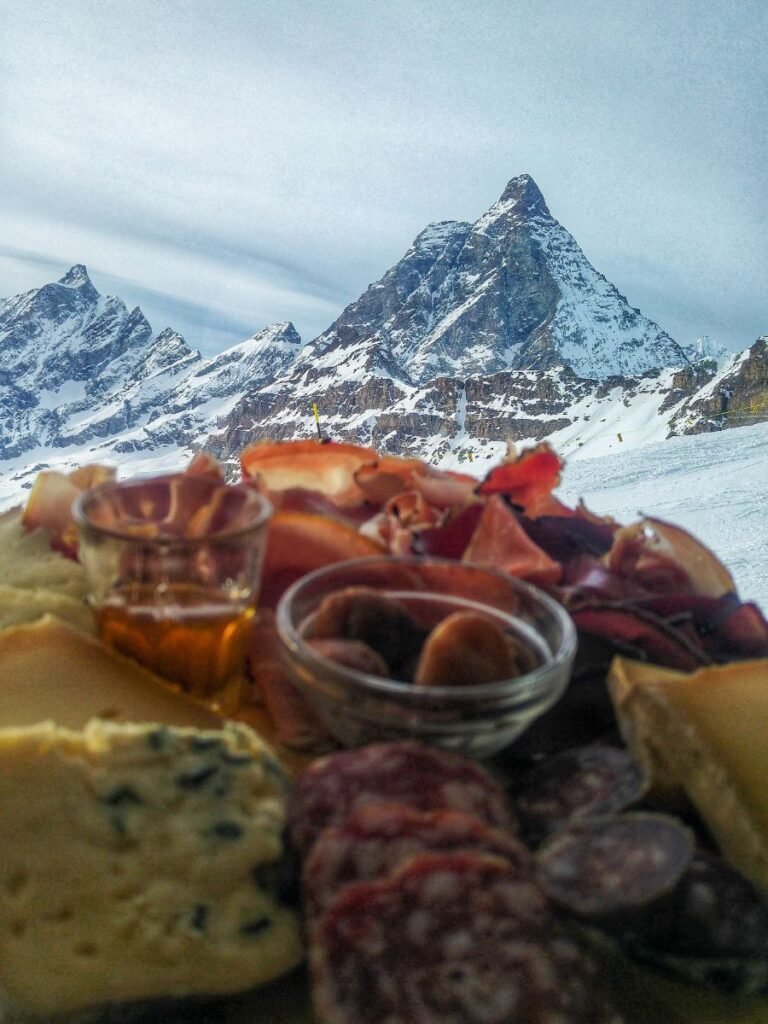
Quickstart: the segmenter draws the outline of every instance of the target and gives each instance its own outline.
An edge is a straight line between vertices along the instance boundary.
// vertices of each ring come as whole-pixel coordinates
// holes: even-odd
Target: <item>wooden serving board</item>
[[[670,980],[654,972],[640,969],[617,957],[610,965],[606,978],[616,1006],[623,1014],[628,1024],[768,1024],[768,999],[749,998],[726,996]],[[232,999],[174,1009],[166,1015],[158,1015],[157,1010],[138,1020],[131,1018],[131,1024],[317,1024],[311,1010],[308,979],[305,970],[300,970],[260,990]]]

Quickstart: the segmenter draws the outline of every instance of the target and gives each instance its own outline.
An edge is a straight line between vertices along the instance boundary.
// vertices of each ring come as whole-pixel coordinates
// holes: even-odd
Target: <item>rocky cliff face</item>
[[[718,371],[710,374],[710,378],[703,387],[691,389],[688,401],[684,403],[671,425],[676,433],[700,433],[732,428],[768,419],[768,336],[760,336],[750,348],[728,359]]]
[[[316,402],[325,435],[446,462],[497,458],[507,443],[549,438],[569,451],[597,453],[614,444],[641,444],[673,434],[711,430],[768,417],[766,338],[759,339],[748,353],[732,357],[706,338],[685,350],[628,302],[589,262],[570,234],[554,219],[533,179],[525,175],[511,180],[500,199],[474,223],[448,221],[431,225],[419,234],[400,261],[350,305],[326,331],[304,346],[291,323],[274,324],[211,359],[204,359],[169,327],[156,336],[139,308],[129,310],[119,298],[100,295],[81,264],[58,281],[0,303],[0,476],[5,466],[6,492],[27,485],[37,469],[51,462],[116,461],[147,471],[206,447],[233,465],[242,446],[261,437],[289,438],[315,435],[312,405]]]

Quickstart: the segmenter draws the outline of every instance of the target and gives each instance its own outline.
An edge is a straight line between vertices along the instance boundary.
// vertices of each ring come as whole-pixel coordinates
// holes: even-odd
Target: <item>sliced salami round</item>
[[[386,876],[409,858],[421,853],[473,850],[503,857],[521,877],[533,877],[533,859],[527,848],[509,833],[492,827],[465,813],[447,810],[420,812],[402,805],[371,805],[358,808],[337,825],[324,828],[304,862],[303,881],[304,902],[307,917],[314,921],[344,886],[361,881],[367,881]]]
[[[694,850],[693,835],[673,817],[661,814],[635,812],[580,820],[563,829],[539,850],[537,856],[537,876],[545,892],[558,906],[581,917],[596,920],[609,918],[645,909],[668,894],[677,886],[691,862]]]
[[[519,878],[507,861],[481,853],[461,853],[416,855],[384,880],[357,883],[342,890],[328,907],[313,934],[310,951],[315,1012],[320,1024],[486,1024],[616,1024],[620,1021],[598,991],[595,964],[571,939],[556,937],[549,929],[546,902],[531,881]]]
[[[768,991],[768,905],[759,891],[735,869],[716,854],[697,851],[687,871],[672,893],[655,908],[654,913],[628,923],[621,936],[625,948],[635,956],[692,981],[729,992],[762,993]]]
[[[527,773],[514,798],[514,804],[520,819],[521,834],[530,845],[537,845],[547,837],[572,821],[582,817],[617,813],[628,808],[642,797],[647,787],[645,775],[627,751],[613,746],[594,744],[569,750],[545,759]]]
[[[516,823],[507,793],[478,764],[453,753],[413,741],[400,741],[373,745],[335,753],[315,761],[297,780],[289,802],[288,819],[291,838],[298,851],[305,855],[322,830],[343,820],[352,811],[364,805],[397,803],[422,811],[451,809],[470,814],[491,825],[513,831]]]

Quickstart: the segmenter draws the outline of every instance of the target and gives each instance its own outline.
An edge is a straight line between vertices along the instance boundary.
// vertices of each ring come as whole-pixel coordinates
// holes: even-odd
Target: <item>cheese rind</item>
[[[621,659],[615,660],[608,680],[621,730],[630,749],[660,787],[670,793],[682,788],[704,819],[727,859],[768,894],[768,788],[765,771],[768,764],[768,659],[706,668],[689,675],[670,673],[637,673]]]
[[[51,1014],[110,1003],[249,990],[291,969],[303,959],[302,943],[295,914],[280,902],[276,884],[283,847],[285,776],[274,756],[247,726],[230,725],[216,732],[151,725],[117,725],[95,721],[78,733],[45,723],[30,728],[0,730],[0,985],[13,1006],[28,1013]]]
[[[63,593],[43,588],[20,588],[0,583],[0,629],[37,621],[44,615],[51,615],[93,636],[97,632],[93,613],[84,599],[78,599]]]
[[[608,686],[624,741],[645,774],[650,794],[655,802],[673,807],[689,805],[674,765],[669,763],[666,741],[658,736],[654,726],[650,730],[642,709],[642,699],[636,700],[635,688],[639,694],[646,687],[685,677],[685,673],[620,657],[614,657],[607,679]]]

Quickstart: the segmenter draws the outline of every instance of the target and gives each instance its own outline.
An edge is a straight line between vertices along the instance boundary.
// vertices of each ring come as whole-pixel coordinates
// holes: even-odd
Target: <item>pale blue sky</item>
[[[768,330],[768,5],[764,0],[571,3],[560,0],[428,0],[304,0],[185,0],[0,0],[0,295],[9,295],[60,277],[72,263],[85,262],[97,287],[141,306],[157,331],[170,324],[207,353],[244,338],[272,321],[292,320],[307,341],[396,261],[427,222],[445,219],[475,220],[519,173],[533,174],[555,216],[570,230],[593,263],[630,301],[684,343],[706,333],[740,349]]]

